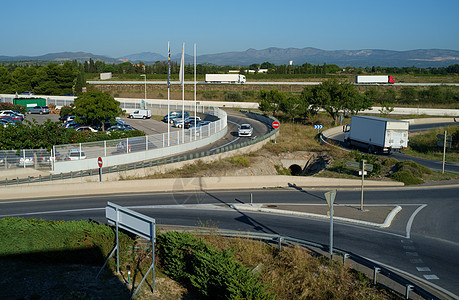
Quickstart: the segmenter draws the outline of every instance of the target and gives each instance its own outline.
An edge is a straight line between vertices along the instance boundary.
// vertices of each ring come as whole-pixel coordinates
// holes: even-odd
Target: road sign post
[[[324,194],[327,202],[329,206],[330,214],[330,228],[329,237],[330,243],[329,250],[330,258],[332,261],[333,255],[333,208],[334,200],[336,196],[336,190],[332,190],[332,191],[327,192]]]
[[[365,168],[365,166],[366,160],[362,160],[362,173],[361,190],[361,197],[360,210],[363,211],[363,200],[364,184]]]
[[[323,127],[323,125],[314,125],[314,129],[317,129],[317,134],[319,134],[320,133],[320,129],[324,128]]]
[[[101,157],[98,158],[99,174],[99,181],[102,182],[102,168],[103,164],[102,159]]]
[[[272,124],[272,126],[274,129],[278,129],[280,127],[280,123],[278,121],[274,121]],[[275,144],[277,144],[277,131],[275,131]]]
[[[444,174],[445,165],[446,155],[446,149],[447,147],[450,148],[452,147],[452,136],[447,136],[447,132],[445,129],[444,134],[445,135],[438,134],[436,137],[440,139],[436,142],[439,147],[443,147],[443,151],[442,170],[442,174]]]

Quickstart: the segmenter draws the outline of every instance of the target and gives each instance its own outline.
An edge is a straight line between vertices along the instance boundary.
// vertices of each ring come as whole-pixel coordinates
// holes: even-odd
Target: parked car
[[[1,115],[0,114],[0,118],[8,117],[9,118],[13,119],[13,120],[18,122],[22,122],[24,119],[23,117],[16,114],[12,112],[8,115],[9,114]]]
[[[16,120],[13,118],[9,116],[2,116],[4,117],[0,117],[0,120],[3,120],[3,122],[7,122],[11,124],[14,124],[19,122],[20,124],[21,122],[21,121],[16,119]]]
[[[40,166],[47,166],[45,167],[51,166],[51,160],[52,162],[51,156],[49,152],[45,150],[41,150],[37,152],[37,160]]]
[[[241,137],[245,137],[243,136],[250,137],[251,137],[253,133],[253,129],[251,125],[249,124],[241,124],[241,125],[238,130],[238,136]]]
[[[75,126],[75,130],[81,132],[97,132],[99,131],[91,126],[85,125],[81,125],[76,127]]]
[[[34,107],[29,109],[27,113],[30,114],[49,114],[50,112],[49,107],[47,106],[36,106]]]
[[[125,131],[134,130],[134,128],[129,125],[116,124],[112,126],[111,126],[106,130],[108,131]]]
[[[34,156],[32,152],[28,153],[26,152],[25,156],[22,154],[21,153],[18,157],[18,161],[17,163],[18,167],[24,167],[25,164],[25,167],[34,166],[35,164],[35,160]]]
[[[139,109],[137,110],[136,110],[132,113],[129,114],[128,118],[135,119],[139,118],[144,119],[151,118],[151,110],[149,109]]]
[[[181,118],[177,118],[173,119],[172,126],[178,128],[180,128],[184,126],[184,123],[188,122],[188,118],[183,119],[183,118],[179,117]]]
[[[24,116],[20,111],[16,110],[4,110],[0,111],[0,117],[9,116],[13,118],[19,118],[21,122],[23,121],[24,117]]]
[[[69,149],[69,150],[64,160],[69,161],[80,160],[85,159],[87,158],[84,151],[79,149]]]
[[[35,94],[31,91],[28,91],[20,93],[20,95],[33,95]]]
[[[163,121],[169,123],[173,123],[173,120],[176,118],[182,118],[182,111],[172,111],[174,112],[170,112],[169,115],[166,115],[163,117]],[[185,111],[184,114],[184,118],[188,118],[189,117],[189,113]]]

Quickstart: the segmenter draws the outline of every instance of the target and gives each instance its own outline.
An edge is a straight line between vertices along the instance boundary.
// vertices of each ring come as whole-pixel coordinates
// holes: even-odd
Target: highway
[[[318,85],[323,82],[284,82],[276,81],[272,82],[262,81],[255,81],[251,82],[249,81],[241,85],[289,85],[305,86]],[[144,85],[146,81],[87,81],[88,84],[99,85],[131,85],[133,84]],[[392,86],[459,86],[459,83],[396,83]],[[242,84],[217,83],[197,82],[197,85],[240,85]],[[167,85],[167,81],[147,81],[146,84],[153,85]],[[381,85],[386,86],[389,84],[354,84],[361,86],[376,86]],[[185,81],[184,84],[189,85],[194,85],[194,81]],[[172,81],[171,84],[176,85],[182,84],[178,81]]]
[[[284,203],[325,205],[323,191],[319,189],[292,189],[274,190],[216,191],[209,192],[203,191],[189,193],[179,192],[144,194],[95,196],[84,196],[68,198],[52,198],[28,200],[2,201],[0,205],[1,217],[9,216],[42,218],[57,220],[86,220],[90,219],[106,223],[104,208],[108,201],[125,206],[155,218],[158,224],[195,226],[204,224],[224,229],[238,230],[279,234],[321,243],[328,244],[329,221],[282,215],[239,211],[229,208],[230,204],[249,201],[249,193],[253,194],[254,203],[269,203],[274,205]],[[413,188],[371,190],[365,192],[365,202],[367,206],[376,205],[400,205],[403,209],[396,217],[391,227],[382,229],[335,222],[334,244],[336,248],[352,252],[394,267],[435,284],[454,293],[459,295],[459,261],[456,256],[459,251],[459,224],[456,217],[459,213],[458,186],[439,188],[428,186],[420,186]],[[336,199],[336,205],[358,204],[360,200],[360,190],[339,190]]]

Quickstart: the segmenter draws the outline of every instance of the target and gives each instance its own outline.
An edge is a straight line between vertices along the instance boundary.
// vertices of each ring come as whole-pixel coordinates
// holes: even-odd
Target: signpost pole
[[[365,166],[366,160],[362,160],[362,173],[361,190],[361,197],[360,210],[363,211],[363,200],[364,186],[364,182]]]
[[[336,196],[336,190],[332,190],[332,191],[327,192],[324,194],[328,205],[329,205],[330,213],[330,228],[329,237],[330,243],[329,250],[330,258],[332,261],[333,257],[333,213],[334,215],[333,208],[334,200]]]
[[[442,174],[444,174],[445,166],[446,152],[447,136],[447,132],[445,129],[444,135],[443,152],[442,170]]]
[[[103,164],[102,159],[101,157],[98,158],[99,174],[99,181],[102,182],[102,168]]]

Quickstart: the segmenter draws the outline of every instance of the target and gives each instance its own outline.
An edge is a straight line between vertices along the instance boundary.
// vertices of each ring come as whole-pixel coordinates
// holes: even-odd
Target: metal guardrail
[[[244,232],[220,229],[209,229],[200,227],[172,226],[162,225],[159,230],[168,231],[174,231],[191,232],[202,235],[207,234],[215,234],[228,237],[240,237],[264,241],[274,243],[278,245],[279,250],[281,250],[283,245],[287,245],[290,244],[318,250],[328,253],[329,249],[329,246],[322,244],[281,235],[262,233]],[[347,259],[349,259],[358,264],[373,270],[374,274],[373,280],[373,284],[377,284],[377,274],[381,274],[390,280],[405,288],[405,298],[410,300],[410,292],[412,292],[424,299],[441,299],[418,284],[398,274],[389,268],[372,261],[361,256],[348,251],[333,248],[333,252],[342,256],[344,265]]]

